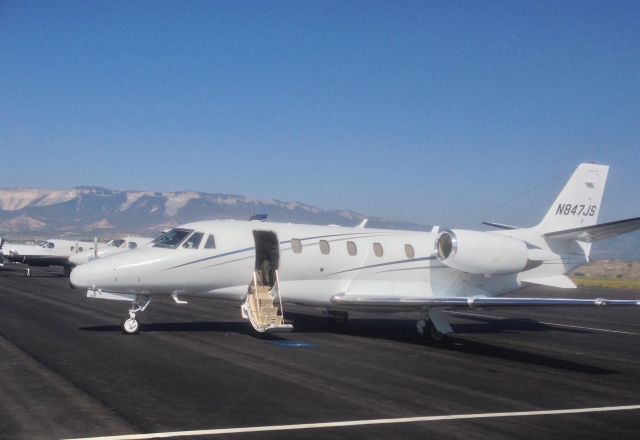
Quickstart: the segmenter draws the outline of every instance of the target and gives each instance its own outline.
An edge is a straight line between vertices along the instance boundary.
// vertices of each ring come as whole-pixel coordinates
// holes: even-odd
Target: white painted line
[[[593,331],[623,334],[640,336],[640,333],[616,330],[597,328],[581,326],[564,324],[552,322],[536,321],[540,323],[551,326],[563,327],[579,329]],[[488,318],[497,319],[513,319],[501,316],[487,315],[474,313],[464,312],[451,311],[447,313],[456,315]]]
[[[620,411],[640,410],[640,405],[628,405],[626,406],[616,406],[572,409],[511,412],[485,413],[450,415],[381,419],[346,421],[300,424],[265,426],[230,428],[215,429],[142,434],[121,435],[98,437],[89,437],[69,440],[133,440],[176,437],[215,435],[239,433],[316,429],[372,425],[392,424],[454,420],[514,417],[571,414],[592,413]]]

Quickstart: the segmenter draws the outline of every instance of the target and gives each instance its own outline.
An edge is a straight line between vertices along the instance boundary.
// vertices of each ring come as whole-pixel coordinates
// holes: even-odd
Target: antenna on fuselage
[[[359,229],[365,228],[365,227],[368,222],[368,218],[364,218],[354,227],[357,228],[361,228]]]

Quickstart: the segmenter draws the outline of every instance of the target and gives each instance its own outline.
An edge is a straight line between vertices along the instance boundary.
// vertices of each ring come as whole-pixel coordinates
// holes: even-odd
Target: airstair
[[[279,329],[293,329],[293,325],[284,323],[282,301],[280,294],[280,290],[279,275],[277,270],[274,270],[275,278],[272,288],[267,284],[263,283],[260,271],[254,271],[252,280],[249,286],[245,302],[241,305],[242,316],[250,321],[254,329],[258,332],[263,333],[270,330]]]

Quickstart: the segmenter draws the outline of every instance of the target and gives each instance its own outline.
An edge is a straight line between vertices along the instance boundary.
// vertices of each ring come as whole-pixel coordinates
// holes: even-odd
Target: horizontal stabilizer
[[[340,294],[332,297],[331,302],[335,304],[347,306],[376,307],[405,309],[427,307],[472,308],[547,306],[602,306],[606,305],[613,306],[640,306],[640,300],[612,300],[600,298],[590,299],[550,298],[521,298],[499,297],[392,297],[353,295],[346,295]]]
[[[631,232],[640,229],[640,217],[606,223],[570,229],[543,234],[544,238],[565,239],[571,239],[590,243]]]
[[[546,286],[560,288],[576,288],[575,283],[568,277],[564,275],[560,275],[556,276],[544,277],[528,279],[526,278],[521,280],[527,283]]]
[[[482,224],[500,229],[507,230],[519,229],[519,227],[515,226],[492,222],[482,222]]]

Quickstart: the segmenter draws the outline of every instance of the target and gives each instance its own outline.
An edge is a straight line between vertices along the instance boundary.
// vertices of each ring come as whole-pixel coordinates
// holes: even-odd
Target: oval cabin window
[[[411,259],[415,257],[415,252],[413,246],[409,244],[405,244],[405,251],[407,258],[409,258]]]
[[[319,243],[319,245],[321,253],[326,255],[330,253],[330,246],[328,241],[324,240],[320,240]]]
[[[347,241],[346,244],[347,250],[349,255],[351,256],[355,256],[357,253],[357,247],[354,241]]]
[[[377,243],[373,243],[373,247],[374,253],[376,257],[382,257],[383,255],[383,248],[381,244],[376,242]]]
[[[301,240],[297,239],[292,239],[291,242],[292,251],[297,254],[301,253],[302,249],[302,245]]]

